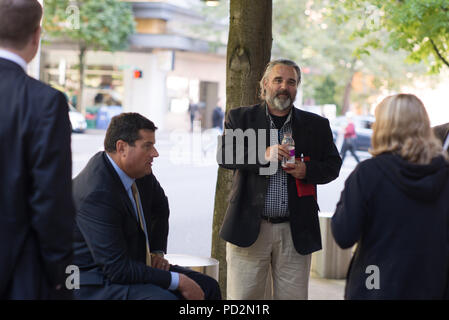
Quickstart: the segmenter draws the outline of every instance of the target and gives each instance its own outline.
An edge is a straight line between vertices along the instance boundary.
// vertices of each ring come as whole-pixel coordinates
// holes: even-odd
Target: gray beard
[[[288,109],[291,105],[292,103],[291,98],[287,98],[287,99],[283,101],[277,97],[271,98],[272,97],[268,97],[268,101],[273,108],[278,110],[280,111],[284,111]]]

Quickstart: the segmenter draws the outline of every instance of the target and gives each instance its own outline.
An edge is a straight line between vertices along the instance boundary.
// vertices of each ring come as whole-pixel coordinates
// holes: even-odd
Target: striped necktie
[[[139,219],[140,225],[145,234],[146,240],[146,264],[147,266],[151,266],[151,257],[147,233],[144,227],[142,210],[139,203],[138,198],[138,190],[135,182],[134,182],[131,187],[133,196],[136,206]]]

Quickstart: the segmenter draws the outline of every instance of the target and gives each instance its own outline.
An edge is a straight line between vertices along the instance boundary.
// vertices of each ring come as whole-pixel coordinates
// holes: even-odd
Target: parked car
[[[371,146],[372,126],[375,120],[374,116],[353,116],[352,120],[354,124],[357,137],[356,138],[356,150],[364,151],[368,151]],[[333,134],[334,142],[336,142],[339,134],[344,134],[344,130],[347,124],[347,119],[344,115],[336,118],[331,121],[331,127]]]
[[[87,128],[87,124],[86,120],[82,114],[78,111],[71,105],[69,105],[69,117],[71,125],[72,131],[73,132],[83,133],[86,129]]]

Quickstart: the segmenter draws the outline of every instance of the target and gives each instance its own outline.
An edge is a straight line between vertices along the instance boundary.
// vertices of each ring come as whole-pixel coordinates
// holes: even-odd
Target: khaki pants
[[[251,247],[242,248],[227,242],[227,300],[255,300],[264,299],[287,300],[306,300],[308,296],[308,288],[311,260],[311,255],[300,255],[293,246],[289,222],[272,224],[262,219],[259,237]],[[267,286],[267,281],[271,281],[271,286]]]

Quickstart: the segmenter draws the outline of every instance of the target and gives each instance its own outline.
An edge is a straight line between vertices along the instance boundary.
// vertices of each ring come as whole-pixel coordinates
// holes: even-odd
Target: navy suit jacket
[[[137,219],[130,199],[118,175],[104,152],[100,152],[92,157],[84,169],[73,181],[73,191],[77,214],[76,220],[77,224],[74,235],[75,264],[79,266],[81,271],[81,289],[76,293],[78,298],[84,299],[91,296],[92,289],[89,285],[95,285],[96,295],[99,299],[114,299],[126,296],[126,285],[149,283],[157,285],[165,289],[169,287],[171,280],[170,272],[145,266],[146,243],[144,234]],[[149,236],[150,248],[152,252],[159,251],[166,252],[167,246],[169,209],[168,200],[154,175],[151,174],[140,179],[136,179]],[[108,283],[124,284],[122,292],[116,292],[115,296],[105,291]],[[83,297],[83,286],[86,291],[89,295]]]
[[[62,93],[28,76],[20,66],[13,62],[0,58],[0,144],[4,151],[0,158],[0,299],[29,299],[70,298],[71,294],[65,290],[66,267],[71,264],[72,254],[72,237],[74,222],[74,208],[71,196],[71,134],[66,97]],[[56,286],[63,289],[55,290]]]
[[[224,134],[218,157],[221,161],[220,167],[234,170],[234,175],[229,204],[220,233],[223,239],[238,246],[247,247],[255,242],[259,233],[262,212],[264,208],[269,179],[269,175],[260,175],[259,170],[263,165],[258,160],[256,164],[249,163],[248,159],[243,159],[244,164],[239,164],[235,157],[233,163],[225,163],[225,159],[221,157],[226,153],[225,148],[236,147],[228,143]],[[334,143],[328,120],[317,115],[293,108],[292,117],[292,136],[295,142],[295,157],[300,157],[301,154],[311,159],[306,164],[307,168],[306,177],[303,182],[314,185],[327,183],[338,177],[341,164],[341,159]],[[321,249],[321,240],[318,216],[319,207],[313,196],[298,197],[296,187],[296,180],[288,174],[287,184],[291,231],[293,243],[298,253],[305,255]],[[265,112],[265,103],[252,106],[233,109],[229,112],[225,125],[225,129],[263,129],[268,130],[270,126]],[[262,156],[269,145],[269,131],[266,135],[261,137],[265,140],[264,148],[261,152]],[[250,149],[255,147],[246,145],[244,150],[247,155]]]

